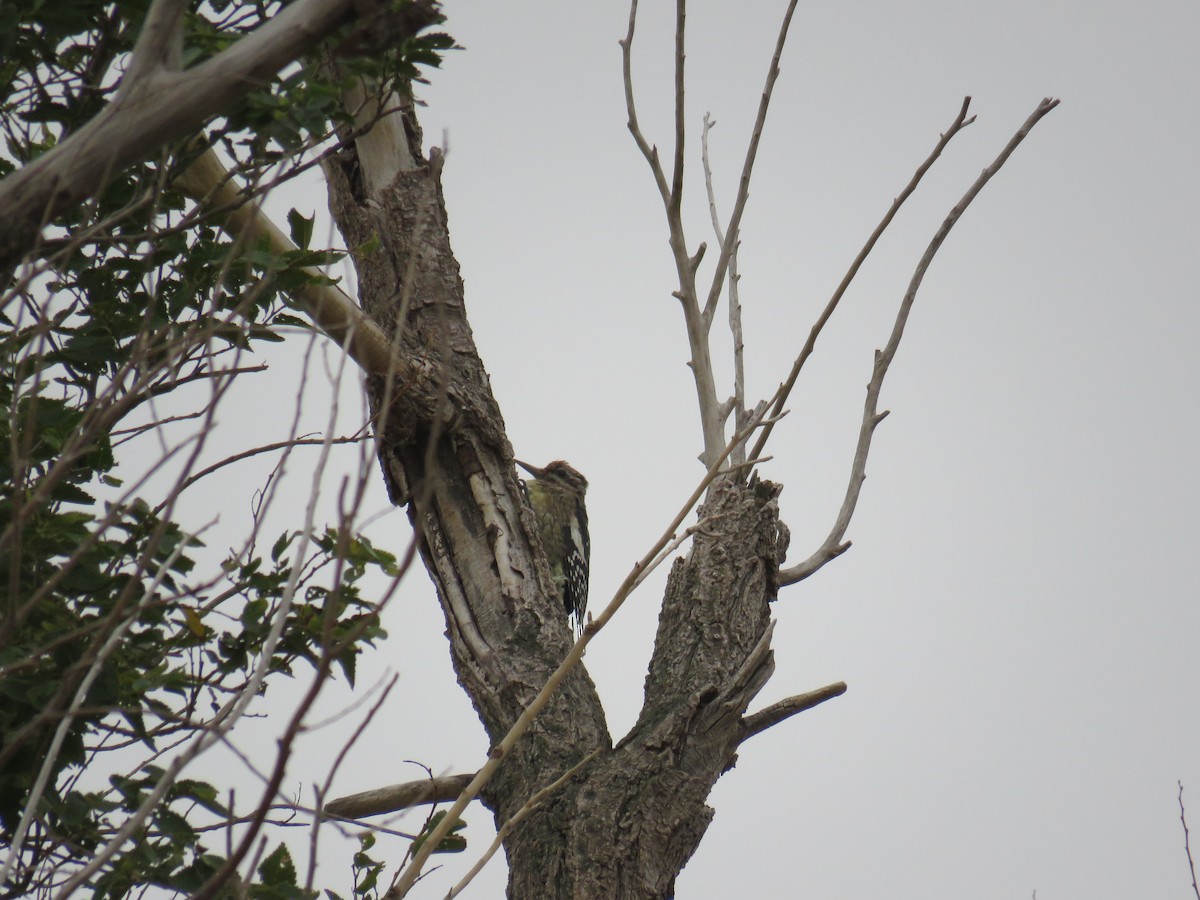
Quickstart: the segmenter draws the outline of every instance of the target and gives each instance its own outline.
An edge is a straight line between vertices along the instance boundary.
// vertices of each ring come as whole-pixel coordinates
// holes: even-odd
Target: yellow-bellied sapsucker
[[[567,615],[572,619],[576,633],[582,633],[587,602],[590,562],[590,540],[585,503],[587,482],[583,475],[564,461],[554,461],[541,468],[514,460],[534,477],[526,482],[526,491],[534,510],[538,528],[552,577]]]

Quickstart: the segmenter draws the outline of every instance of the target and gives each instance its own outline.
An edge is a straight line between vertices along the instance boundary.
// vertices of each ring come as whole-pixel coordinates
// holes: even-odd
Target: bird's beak
[[[543,473],[543,469],[531,465],[521,460],[514,458],[514,462],[519,466],[525,470],[531,475],[538,478]]]

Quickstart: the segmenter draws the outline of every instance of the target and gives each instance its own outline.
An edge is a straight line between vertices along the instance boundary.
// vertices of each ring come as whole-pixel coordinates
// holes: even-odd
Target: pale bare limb
[[[774,86],[780,72],[780,62],[791,22],[798,0],[790,0],[781,23],[774,51],[761,97],[755,122],[744,161],[738,189],[730,219],[725,231],[726,237],[722,244],[703,314],[704,325],[706,333],[711,325],[733,249],[739,239],[740,222],[748,199],[750,181]]]
[[[620,42],[623,55],[623,69],[629,129],[650,167],[664,205],[670,243],[679,285],[673,295],[681,302],[691,357],[690,362],[700,415],[704,449],[700,458],[705,467],[711,466],[725,444],[722,411],[717,395],[710,350],[696,290],[696,272],[706,246],[701,244],[694,256],[689,255],[681,214],[683,165],[682,154],[684,144],[681,117],[683,113],[683,44],[686,15],[684,0],[678,0],[675,39],[676,71],[675,98],[676,120],[676,149],[672,183],[668,185],[656,148],[650,146],[641,132],[637,121],[631,74],[631,58],[637,11],[637,0],[631,0],[629,23],[626,38]]]
[[[411,366],[394,354],[391,340],[344,291],[327,281],[318,270],[305,268],[312,279],[291,292],[294,299],[322,331],[339,343],[347,346],[352,357],[365,371],[385,375],[393,371],[401,378],[412,377]],[[257,204],[246,203],[239,187],[213,149],[209,146],[174,184],[176,188],[192,199],[219,207],[230,207],[223,226],[237,238],[252,243],[264,238],[268,242],[270,251],[277,255],[296,250],[295,244],[279,230]]]
[[[948,130],[941,135],[934,149],[916,171],[906,186],[893,201],[889,209],[859,252],[811,330],[808,339],[794,363],[784,386],[784,390],[776,402],[773,415],[780,415],[804,364],[813,351],[817,340],[855,276],[883,233],[889,225],[902,205],[916,189],[923,177],[940,155],[951,139],[960,131],[975,120],[974,116],[966,118],[971,98],[966,97],[956,118]],[[760,455],[774,425],[768,425],[760,434],[750,455],[753,459]]]
[[[842,506],[832,529],[821,547],[806,560],[795,566],[780,571],[780,585],[791,584],[808,577],[849,548],[850,544],[843,539],[856,507],[865,475],[866,463],[875,429],[887,414],[878,412],[878,398],[884,379],[895,356],[917,293],[930,264],[951,230],[970,204],[1042,117],[1058,105],[1058,100],[1045,98],[1037,107],[993,162],[980,175],[944,220],[920,260],[900,305],[889,340],[882,351],[876,351],[872,377],[868,386],[862,421],[848,485]]]
[[[1193,892],[1197,899],[1200,900],[1200,887],[1197,883],[1197,879],[1195,867],[1190,847],[1190,839],[1183,799],[1183,795],[1184,789],[1181,781],[1179,781],[1178,801],[1180,809],[1180,815],[1184,836],[1185,850],[1187,857]]]
[[[8,268],[36,246],[41,225],[96,194],[114,174],[152,154],[158,148],[193,133],[208,119],[272,78],[279,69],[319,42],[354,14],[355,0],[300,0],[285,7],[257,29],[203,63],[186,70],[176,68],[174,22],[184,4],[176,0],[154,4],[153,27],[135,50],[134,78],[125,78],[115,99],[94,118],[42,156],[0,182],[0,207],[9,212],[0,224],[0,268]],[[424,0],[410,6],[423,14],[415,18],[412,34],[439,19],[434,3]]]
[[[175,69],[179,67],[182,48],[182,27],[188,4],[182,0],[153,0],[131,53],[123,77],[132,83],[140,79],[153,77],[154,72],[165,69]]]
[[[182,0],[154,0],[147,14],[133,49],[123,77],[130,85],[144,78],[152,78],[157,70],[178,70],[182,49],[182,27],[188,4]]]
[[[420,805],[455,801],[478,773],[464,773],[455,775],[426,778],[357,793],[331,801],[323,806],[322,815],[346,819],[354,819],[393,812]]]
[[[631,0],[630,12],[626,37],[618,43],[622,49],[623,75],[628,121],[627,126],[639,149],[647,161],[664,205],[670,206],[671,192],[659,159],[657,147],[651,147],[641,130],[637,117],[631,70],[632,65],[631,52],[637,18],[638,0]]]
[[[743,716],[742,723],[744,733],[742,740],[746,740],[789,718],[845,693],[847,689],[845,682],[837,682],[818,689],[784,699],[755,713]]]
[[[734,394],[727,402],[728,413],[732,413],[735,430],[742,430],[750,419],[745,405],[744,364],[744,342],[738,285],[740,278],[737,267],[737,252],[741,241],[735,241],[730,255],[728,271],[728,317],[733,345],[733,368]],[[702,164],[711,220],[718,246],[725,247],[725,234],[720,223],[713,183],[708,140],[710,130],[716,124],[706,112],[702,133]],[[746,460],[745,446],[738,446],[731,456],[731,463],[736,466]]]

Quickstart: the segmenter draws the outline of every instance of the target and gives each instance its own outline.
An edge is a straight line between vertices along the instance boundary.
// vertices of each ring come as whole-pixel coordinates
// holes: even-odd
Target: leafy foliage
[[[225,839],[212,825],[234,815],[217,784],[174,777],[160,760],[202,735],[248,692],[264,694],[302,660],[322,678],[336,670],[353,684],[358,656],[382,635],[376,606],[359,592],[368,571],[398,576],[396,559],[336,525],[312,536],[303,555],[301,531],[281,533],[265,555],[234,548],[218,571],[204,571],[201,530],[172,518],[180,481],[153,497],[141,478],[127,485],[118,477],[121,454],[159,429],[150,400],[208,385],[191,416],[201,424],[192,440],[163,456],[162,466],[177,465],[205,440],[205,426],[231,377],[251,377],[243,360],[302,321],[290,312],[288,292],[314,277],[303,268],[328,264],[338,255],[310,248],[313,223],[296,212],[288,218],[300,249],[284,255],[232,241],[212,218],[193,210],[170,183],[189,159],[184,148],[168,148],[156,158],[115,176],[100,196],[50,224],[37,263],[8,277],[0,304],[0,816],[0,849],[17,854],[0,896],[43,894],[105,846],[125,823],[136,823],[135,833],[87,881],[94,897],[124,897],[153,885],[182,894],[195,891],[223,867]],[[22,0],[0,6],[0,177],[36,158],[111,102],[149,3]],[[378,58],[340,59],[337,74],[310,58],[243,99],[206,130],[250,184],[293,174],[309,152],[349,126],[337,103],[347,79],[363,74],[394,90],[454,45],[446,35],[427,35]],[[219,1],[194,4],[186,20],[185,63],[208,59],[272,16],[282,4]],[[265,898],[308,896],[282,843],[259,863],[248,894]]]
[[[437,853],[455,853],[462,852],[466,847],[466,839],[458,833],[466,827],[462,820],[455,820],[446,835],[432,852]],[[434,813],[430,816],[421,832],[414,841],[412,847],[413,853],[417,852],[446,816],[447,812],[443,810]]]

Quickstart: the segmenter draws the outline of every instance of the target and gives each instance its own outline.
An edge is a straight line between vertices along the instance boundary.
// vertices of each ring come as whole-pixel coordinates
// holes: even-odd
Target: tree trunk
[[[746,734],[742,713],[773,672],[768,603],[774,598],[777,569],[786,549],[787,533],[778,518],[776,485],[725,478],[711,490],[691,552],[671,572],[640,721],[614,749],[594,685],[581,665],[576,667],[481,795],[500,825],[535,793],[595,750],[597,756],[520,825],[507,840],[510,898],[671,897],[676,876],[695,849],[713,814],[704,801],[718,777],[736,761],[736,748]],[[440,183],[440,157],[421,158],[419,129],[411,118],[405,123],[416,168],[401,172],[389,186],[368,198],[356,150],[348,149],[327,165],[332,211],[356,259],[363,307],[395,341],[416,375],[404,381],[373,376],[367,383],[379,440],[378,451],[391,499],[407,510],[446,618],[455,669],[494,745],[501,739],[565,656],[572,636],[546,567],[533,556],[534,519],[518,483],[502,418],[467,323],[458,266],[451,251]]]

